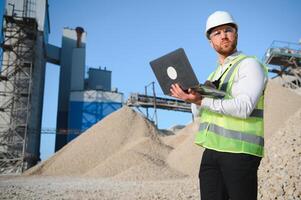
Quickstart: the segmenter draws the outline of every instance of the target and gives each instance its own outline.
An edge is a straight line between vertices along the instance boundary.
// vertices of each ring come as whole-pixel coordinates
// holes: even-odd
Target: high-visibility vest
[[[264,98],[264,94],[262,94],[255,108],[249,117],[245,119],[217,113],[213,112],[208,109],[202,109],[200,113],[200,127],[195,139],[195,143],[206,148],[216,150],[216,151],[238,153],[244,153],[262,157],[264,153],[264,133],[263,118]],[[223,98],[230,99],[231,97],[231,91],[235,75],[239,67],[240,62],[248,56],[241,54],[229,63],[227,72],[223,75],[219,89],[224,91],[228,94]],[[267,75],[266,67],[262,65],[265,75]],[[208,77],[211,81],[214,76],[215,72]]]

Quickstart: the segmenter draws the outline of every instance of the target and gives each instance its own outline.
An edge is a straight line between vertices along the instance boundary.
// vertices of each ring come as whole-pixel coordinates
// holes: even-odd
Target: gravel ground
[[[177,199],[182,200],[199,199],[198,180],[190,178],[179,179],[159,181],[143,181],[139,182],[135,181],[117,181],[110,179],[106,179],[102,178],[98,179],[89,178],[73,177],[36,176],[29,176],[25,177],[21,176],[12,177],[2,176],[0,179],[0,199],[18,200],[23,199],[29,200],[34,199],[51,199],[53,200],[70,199],[74,200],[79,199],[87,199],[116,200],[120,199],[125,200],[134,200],[138,199],[149,200],[166,200]]]

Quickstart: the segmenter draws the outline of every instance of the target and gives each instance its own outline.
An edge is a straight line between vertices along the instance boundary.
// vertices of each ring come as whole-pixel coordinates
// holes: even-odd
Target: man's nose
[[[228,36],[226,32],[225,31],[221,31],[221,37],[222,39],[227,38],[228,38]]]

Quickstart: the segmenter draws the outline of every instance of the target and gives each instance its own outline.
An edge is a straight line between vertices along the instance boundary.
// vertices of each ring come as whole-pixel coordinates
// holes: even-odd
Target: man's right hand
[[[172,84],[170,89],[171,95],[172,96],[176,98],[180,99],[187,102],[196,104],[200,106],[202,102],[202,96],[197,92],[191,89],[188,90],[188,92],[186,92],[177,84]]]

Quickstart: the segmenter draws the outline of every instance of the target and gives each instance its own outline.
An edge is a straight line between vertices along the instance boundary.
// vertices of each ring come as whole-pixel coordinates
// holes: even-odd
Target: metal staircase
[[[19,11],[13,9],[13,13],[10,15],[4,15],[3,34],[3,42],[0,44],[2,49],[0,79],[0,174],[10,174],[19,173],[26,169],[28,164],[32,158],[26,154],[26,144],[28,135],[33,133],[28,128],[29,124],[28,123],[31,113],[31,99],[33,72],[35,49],[35,43],[37,31],[37,23],[35,19],[27,17],[27,12]]]

